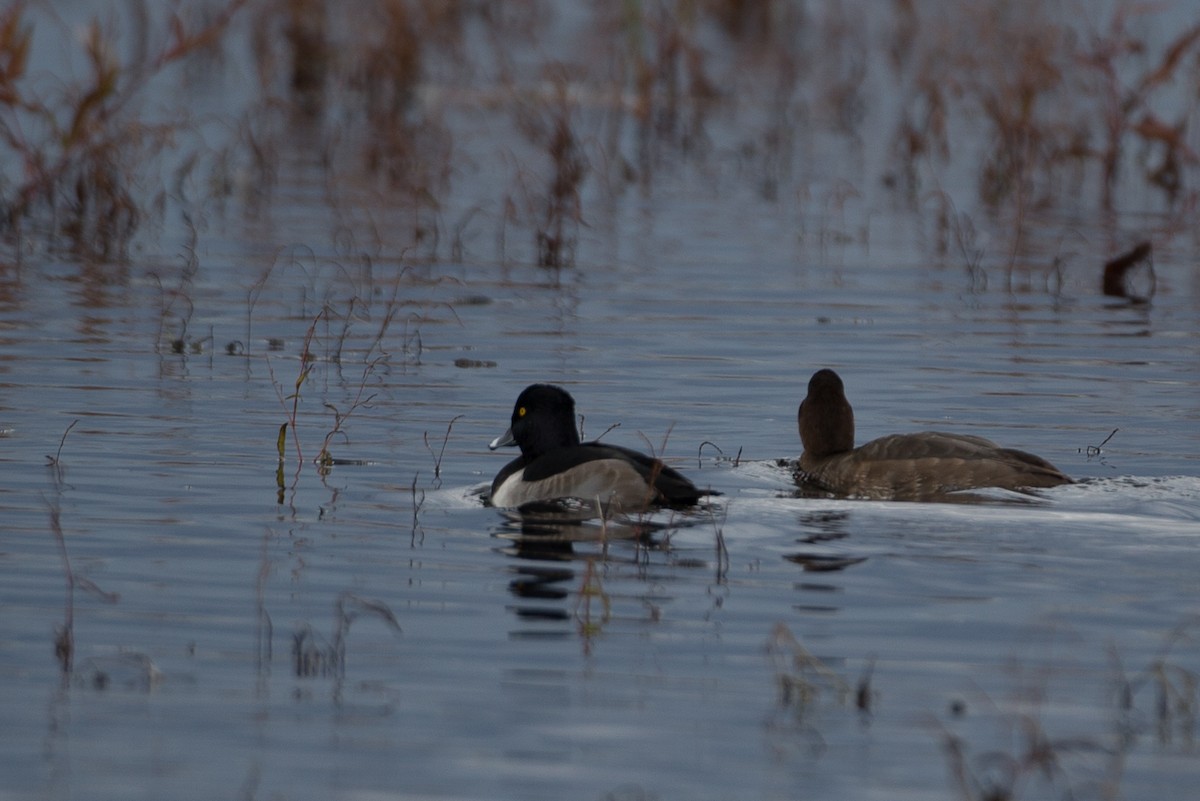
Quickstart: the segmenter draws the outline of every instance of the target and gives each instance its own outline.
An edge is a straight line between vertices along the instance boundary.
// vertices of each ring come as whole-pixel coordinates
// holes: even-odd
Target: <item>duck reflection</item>
[[[812,543],[842,539],[849,536],[848,524],[851,516],[848,511],[828,510],[805,512],[797,517],[802,530],[807,530],[812,532],[800,539],[801,542]]]
[[[567,602],[577,594],[579,586],[585,582],[584,569],[595,560],[642,564],[650,552],[670,550],[669,531],[692,522],[672,515],[663,520],[654,520],[646,516],[628,517],[597,517],[594,505],[564,500],[526,504],[518,509],[502,510],[503,520],[492,535],[506,543],[497,550],[515,560],[508,591],[520,601],[511,608],[521,620],[566,621],[574,618],[574,606]]]
[[[502,551],[513,556],[532,559],[568,561],[572,559],[588,558],[594,554],[576,553],[576,547],[599,546],[605,558],[621,558],[608,553],[608,545],[615,543],[631,543],[640,548],[657,548],[663,545],[662,533],[689,524],[672,515],[665,522],[646,516],[611,516],[597,515],[595,506],[589,503],[564,500],[529,503],[517,509],[501,510],[504,520],[494,536],[512,543]]]
[[[796,541],[802,544],[811,545],[831,542],[847,538],[849,534],[848,525],[851,513],[844,511],[827,511],[805,512],[799,516],[799,523],[802,531],[808,532]],[[805,549],[800,551],[784,554],[783,559],[801,565],[806,572],[831,572],[840,571],[866,561],[866,557],[851,556],[843,553],[832,553],[817,549]]]

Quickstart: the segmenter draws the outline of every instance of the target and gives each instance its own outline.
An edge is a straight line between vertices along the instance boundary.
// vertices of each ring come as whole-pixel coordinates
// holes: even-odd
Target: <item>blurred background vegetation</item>
[[[191,3],[42,3],[12,2],[0,16],[0,234],[5,263],[36,261],[45,254],[101,262],[128,261],[138,245],[171,251],[203,232],[254,218],[273,205],[311,203],[329,209],[362,250],[389,248],[422,259],[523,260],[554,267],[574,264],[588,214],[629,194],[652,200],[662,183],[684,173],[734,180],[758,202],[796,207],[798,236],[856,236],[854,228],[831,230],[828,211],[850,204],[907,208],[928,218],[937,250],[969,249],[966,211],[1000,231],[1015,260],[1041,218],[1115,220],[1124,212],[1163,214],[1165,235],[1196,234],[1197,106],[1200,101],[1200,13],[1164,3],[1048,4],[1027,0],[977,2],[742,0],[675,0],[474,2],[466,0],[205,0]],[[827,222],[814,234],[801,220],[816,206]]]

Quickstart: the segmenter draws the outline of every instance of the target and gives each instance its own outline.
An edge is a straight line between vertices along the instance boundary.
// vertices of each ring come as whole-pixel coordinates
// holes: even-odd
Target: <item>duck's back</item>
[[[800,458],[804,479],[835,493],[859,497],[908,499],[927,498],[962,490],[985,488],[1019,489],[1052,487],[1071,482],[1070,478],[1041,457],[1019,450],[1004,448],[982,437],[935,432],[883,436],[855,449],[813,460],[806,454]]]

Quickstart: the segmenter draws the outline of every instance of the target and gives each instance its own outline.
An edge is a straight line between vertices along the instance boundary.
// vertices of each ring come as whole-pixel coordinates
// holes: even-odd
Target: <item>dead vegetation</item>
[[[569,79],[565,71],[554,70],[551,80],[553,97],[545,108],[540,104],[525,108],[520,117],[522,130],[532,143],[546,154],[549,162],[548,176],[540,186],[525,187],[526,205],[533,222],[537,265],[545,267],[566,267],[574,263],[578,227],[582,222],[581,186],[588,173],[588,164],[576,131],[574,102],[569,95]]]
[[[169,13],[164,33],[165,43],[156,46],[145,40],[126,43],[133,56],[122,59],[119,33],[96,18],[87,25],[76,54],[83,64],[83,75],[52,81],[30,70],[34,24],[60,29],[63,40],[70,38],[63,23],[47,15],[34,15],[28,3],[16,2],[0,12],[0,149],[7,163],[19,165],[19,170],[6,169],[0,176],[0,232],[20,242],[23,236],[53,246],[60,243],[80,258],[106,261],[124,256],[156,193],[138,186],[146,164],[166,147],[186,116],[184,108],[162,119],[156,119],[142,106],[147,88],[172,67],[207,50],[220,38],[246,0],[230,0],[201,22],[188,21],[181,13]],[[148,30],[148,8],[134,4],[131,13],[137,22],[129,30]]]
[[[748,172],[763,201],[835,204],[850,196],[866,205],[876,178],[922,211],[929,194],[949,194],[966,213],[977,214],[957,175],[973,174],[977,202],[1007,230],[1001,254],[1011,265],[1021,259],[1028,232],[1046,208],[1092,202],[1099,215],[1119,209],[1127,193],[1144,206],[1146,189],[1174,209],[1195,207],[1198,158],[1192,146],[1200,49],[1200,23],[1162,36],[1156,8],[1121,1],[1102,16],[1071,16],[1032,1],[943,6],[909,0],[873,7],[865,20],[854,2],[808,8],[767,0],[662,1],[590,8],[592,31],[571,30],[566,50],[538,34],[553,24],[557,8],[480,6],[455,0],[364,0],[336,8],[325,0],[215,0],[199,13],[168,12],[160,26],[146,5],[87,27],[78,56],[84,68],[78,78],[49,82],[30,71],[32,27],[66,27],[22,2],[0,12],[0,144],[13,165],[0,182],[4,230],[10,239],[62,242],[81,257],[110,259],[122,256],[145,219],[173,203],[204,204],[194,183],[178,192],[140,185],[148,164],[192,125],[185,107],[150,116],[150,93],[170,94],[171,66],[203,63],[219,69],[234,25],[247,27],[259,86],[227,111],[228,144],[180,156],[176,181],[208,169],[207,191],[221,200],[243,188],[245,201],[261,198],[280,177],[282,153],[296,147],[327,176],[327,200],[360,238],[426,259],[461,258],[481,225],[519,226],[531,237],[516,258],[552,268],[574,265],[591,203],[610,202],[632,184],[652,193],[658,175],[686,163],[710,171],[731,158]],[[886,152],[879,175],[860,174],[852,164],[797,168],[797,151],[819,135],[841,138],[853,153]],[[526,147],[495,146],[516,182],[500,194],[471,186],[489,154],[472,141],[482,125],[524,140]],[[865,237],[839,212],[837,236]],[[507,260],[505,234],[496,253],[478,253],[484,260]]]
[[[1175,745],[1189,753],[1195,741],[1200,682],[1196,671],[1183,665],[1172,654],[1174,647],[1193,638],[1198,622],[1194,616],[1184,619],[1166,635],[1159,653],[1140,669],[1128,674],[1116,647],[1108,649],[1113,674],[1097,726],[1061,730],[1071,725],[1052,719],[1051,710],[1064,704],[1052,696],[1051,684],[1063,669],[1013,664],[1016,686],[1010,698],[995,699],[980,691],[972,702],[956,699],[949,710],[949,721],[935,723],[957,795],[966,801],[1012,801],[1033,797],[1080,797],[1123,798],[1121,787],[1128,758],[1149,733],[1161,748]],[[984,743],[976,727],[974,735],[963,734],[963,722],[981,715],[998,724],[997,747]]]
[[[332,678],[339,681],[345,677],[347,654],[347,640],[352,624],[360,617],[374,618],[383,622],[394,634],[399,635],[402,631],[397,619],[388,605],[383,601],[363,598],[349,592],[342,592],[335,601],[332,640],[326,640],[309,624],[302,625],[293,633],[291,653],[293,673],[296,678]]]
[[[807,650],[784,623],[776,623],[765,648],[774,668],[780,706],[795,709],[798,714],[802,714],[820,699],[832,700],[838,704],[844,704],[853,697],[856,703],[861,703],[861,699],[870,697],[869,674],[865,680],[867,686],[854,690],[849,682],[822,660]]]
[[[1152,8],[1118,2],[1108,18],[1065,18],[1046,6],[1030,2],[956,5],[936,20],[916,3],[897,4],[898,13],[910,20],[897,28],[897,51],[905,53],[908,98],[895,131],[896,168],[892,175],[919,193],[946,173],[945,165],[975,156],[962,140],[970,141],[972,129],[983,132],[985,145],[977,158],[977,194],[986,208],[1007,213],[1014,257],[1032,212],[1083,204],[1106,214],[1121,208],[1121,188],[1156,189],[1169,206],[1195,195],[1194,172],[1200,161],[1188,145],[1187,131],[1197,109],[1194,88],[1200,51],[1200,23],[1172,35],[1158,48],[1146,36],[1154,21]],[[911,33],[925,22],[926,36]]]
[[[54,456],[47,456],[47,466],[50,471],[51,486],[50,495],[43,498],[47,508],[50,531],[58,548],[65,584],[64,618],[62,624],[55,628],[53,653],[61,674],[62,683],[65,687],[76,674],[75,659],[76,655],[75,624],[76,590],[80,590],[105,603],[113,604],[119,601],[119,594],[105,591],[84,575],[74,569],[70,558],[68,545],[62,522],[62,498],[67,489],[62,454],[68,435],[79,421],[75,420],[64,431]]]

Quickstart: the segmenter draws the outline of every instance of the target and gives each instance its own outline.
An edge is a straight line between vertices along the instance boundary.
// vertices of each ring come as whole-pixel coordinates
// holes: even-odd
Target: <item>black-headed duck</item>
[[[571,395],[560,387],[546,384],[533,384],[521,392],[514,406],[509,430],[489,444],[491,449],[514,445],[520,447],[521,455],[506,465],[495,477],[488,502],[497,507],[519,507],[532,502],[576,498],[628,511],[644,509],[653,505],[679,507],[695,504],[706,492],[699,491],[686,477],[657,459],[628,448],[596,442],[581,443],[576,426],[574,401]]]
[[[881,499],[912,499],[933,498],[957,491],[986,488],[1017,490],[1052,487],[1074,482],[1047,460],[1026,452],[1002,447],[982,437],[936,432],[888,435],[854,448],[854,416],[841,379],[832,369],[820,369],[809,380],[807,395],[798,409],[798,426],[803,449],[796,478],[837,495]]]

